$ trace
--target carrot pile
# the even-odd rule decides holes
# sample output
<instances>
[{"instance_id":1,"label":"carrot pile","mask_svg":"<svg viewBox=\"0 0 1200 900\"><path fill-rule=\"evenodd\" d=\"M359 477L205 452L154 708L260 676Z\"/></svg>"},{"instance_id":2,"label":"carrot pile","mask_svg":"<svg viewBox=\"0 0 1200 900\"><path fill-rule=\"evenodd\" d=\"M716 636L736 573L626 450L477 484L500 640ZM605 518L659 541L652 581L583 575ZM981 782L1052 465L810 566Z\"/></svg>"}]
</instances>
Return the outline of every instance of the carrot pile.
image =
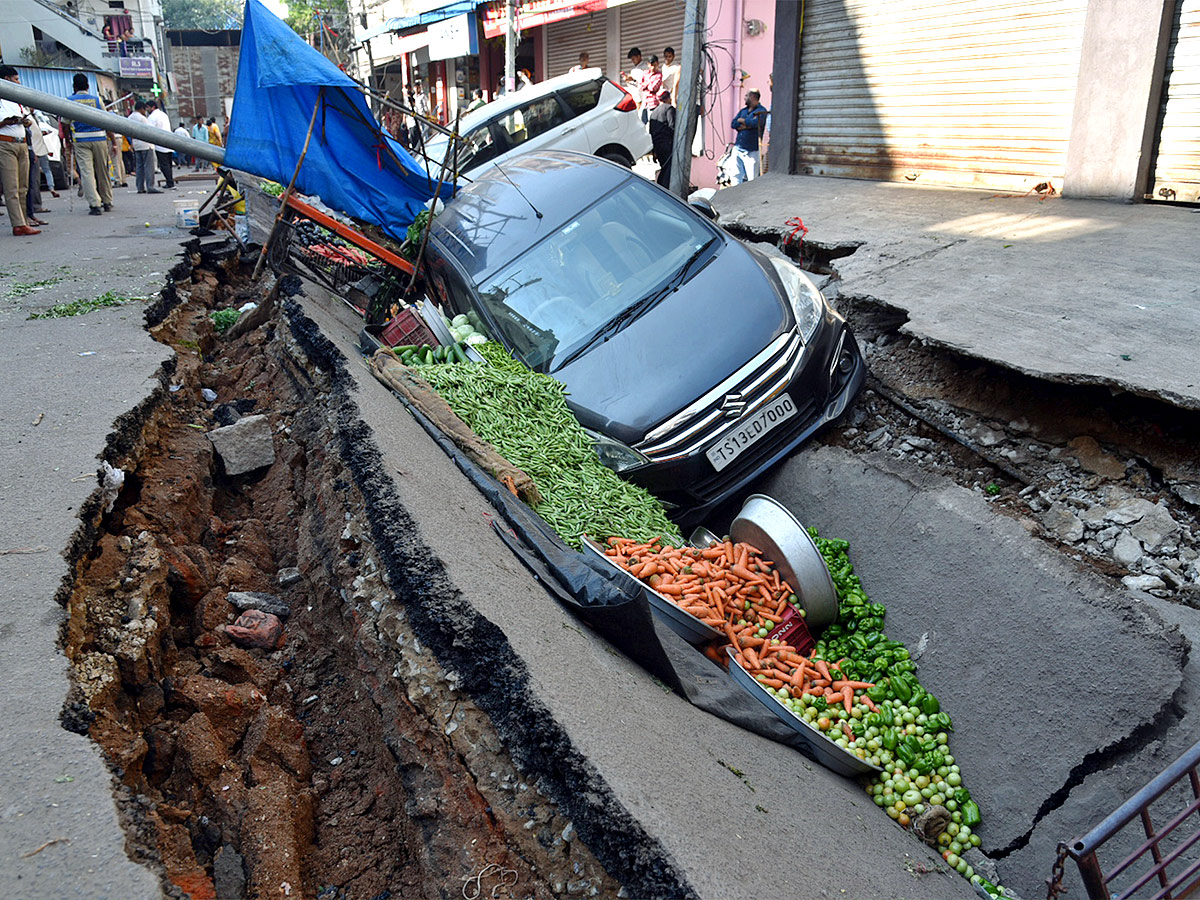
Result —
<instances>
[{"instance_id":1,"label":"carrot pile","mask_svg":"<svg viewBox=\"0 0 1200 900\"><path fill-rule=\"evenodd\" d=\"M879 709L864 692L875 685L843 677L839 663L807 657L785 641L772 642L767 636L797 600L791 587L751 544L726 541L705 548L662 546L657 538L646 543L612 536L607 542L606 555L614 562L695 617L724 633L739 665L765 687L777 690L786 689L790 697L823 697L828 705L842 705L849 715L857 703L876 713ZM722 665L727 664L722 642L714 641L705 648L705 655ZM841 727L852 744L856 738L844 720Z\"/></svg>"},{"instance_id":2,"label":"carrot pile","mask_svg":"<svg viewBox=\"0 0 1200 900\"><path fill-rule=\"evenodd\" d=\"M735 648L759 647L766 643L766 633L778 625L797 600L792 588L762 557L761 551L747 543L726 541L705 548L662 546L658 539L642 542L612 536L607 542L606 554L612 561L704 623L723 632ZM704 652L713 660L724 666L726 659L718 646L710 645Z\"/></svg>"}]
</instances>

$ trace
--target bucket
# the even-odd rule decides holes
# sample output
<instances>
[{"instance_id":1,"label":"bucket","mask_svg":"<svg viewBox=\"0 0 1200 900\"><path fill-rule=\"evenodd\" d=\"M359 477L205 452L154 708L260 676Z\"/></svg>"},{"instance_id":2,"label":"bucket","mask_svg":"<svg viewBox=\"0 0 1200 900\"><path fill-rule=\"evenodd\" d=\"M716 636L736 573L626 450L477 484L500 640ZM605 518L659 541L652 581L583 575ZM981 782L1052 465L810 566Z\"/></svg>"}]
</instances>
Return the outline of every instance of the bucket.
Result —
<instances>
[{"instance_id":1,"label":"bucket","mask_svg":"<svg viewBox=\"0 0 1200 900\"><path fill-rule=\"evenodd\" d=\"M198 227L199 223L199 217L198 213L199 205L197 201L185 199L178 199L174 201L176 227L187 229Z\"/></svg>"}]
</instances>

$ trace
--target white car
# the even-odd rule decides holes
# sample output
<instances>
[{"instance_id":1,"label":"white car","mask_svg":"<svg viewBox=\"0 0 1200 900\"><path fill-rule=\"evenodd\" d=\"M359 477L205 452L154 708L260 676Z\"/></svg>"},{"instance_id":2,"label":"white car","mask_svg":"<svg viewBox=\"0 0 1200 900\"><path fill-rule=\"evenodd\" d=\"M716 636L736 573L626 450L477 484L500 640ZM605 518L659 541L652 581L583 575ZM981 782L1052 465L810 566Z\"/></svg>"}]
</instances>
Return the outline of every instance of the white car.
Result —
<instances>
[{"instance_id":1,"label":"white car","mask_svg":"<svg viewBox=\"0 0 1200 900\"><path fill-rule=\"evenodd\" d=\"M651 141L630 93L604 76L598 67L565 74L512 92L464 116L458 126L463 137L458 150L458 172L465 173L486 163L505 160L510 154L531 150L569 150L592 154L629 167L651 150ZM426 145L429 169L436 171L446 156L447 136L439 134ZM413 150L419 159L419 147Z\"/></svg>"}]
</instances>

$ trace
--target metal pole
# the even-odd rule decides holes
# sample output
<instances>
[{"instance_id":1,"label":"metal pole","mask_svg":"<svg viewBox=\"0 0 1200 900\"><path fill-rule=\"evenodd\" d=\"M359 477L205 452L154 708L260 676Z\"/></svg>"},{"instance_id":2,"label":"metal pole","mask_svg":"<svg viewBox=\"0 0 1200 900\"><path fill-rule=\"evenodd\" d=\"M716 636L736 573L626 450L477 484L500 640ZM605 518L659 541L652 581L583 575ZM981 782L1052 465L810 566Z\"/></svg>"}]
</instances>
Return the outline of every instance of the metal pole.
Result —
<instances>
[{"instance_id":1,"label":"metal pole","mask_svg":"<svg viewBox=\"0 0 1200 900\"><path fill-rule=\"evenodd\" d=\"M292 193L308 148L323 98L324 86L319 91L307 132L304 144L291 180L280 199L280 207L271 231L261 250L260 256L252 274L252 281L257 281L262 269L270 246L279 228L287 208L287 202Z\"/></svg>"},{"instance_id":2,"label":"metal pole","mask_svg":"<svg viewBox=\"0 0 1200 900\"><path fill-rule=\"evenodd\" d=\"M671 162L670 191L680 197L686 196L690 188L691 150L695 134L700 102L700 82L703 38L706 26L707 0L687 0L682 52L676 125Z\"/></svg>"},{"instance_id":3,"label":"metal pole","mask_svg":"<svg viewBox=\"0 0 1200 900\"><path fill-rule=\"evenodd\" d=\"M224 148L176 135L172 132L149 125L136 122L122 116L106 112L63 98L41 92L0 78L0 97L74 121L84 122L111 131L220 164L224 163Z\"/></svg>"},{"instance_id":4,"label":"metal pole","mask_svg":"<svg viewBox=\"0 0 1200 900\"><path fill-rule=\"evenodd\" d=\"M519 39L516 23L516 16L517 0L506 0L505 80L505 92L509 93L516 89L516 52Z\"/></svg>"}]
</instances>

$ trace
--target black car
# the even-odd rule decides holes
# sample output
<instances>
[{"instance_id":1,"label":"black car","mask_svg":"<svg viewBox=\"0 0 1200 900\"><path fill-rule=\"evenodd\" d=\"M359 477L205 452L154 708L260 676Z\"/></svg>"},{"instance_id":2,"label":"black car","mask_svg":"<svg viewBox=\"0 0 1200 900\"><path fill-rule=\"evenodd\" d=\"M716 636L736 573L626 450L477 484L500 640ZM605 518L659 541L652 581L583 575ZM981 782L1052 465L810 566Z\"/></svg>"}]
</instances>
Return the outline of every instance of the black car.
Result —
<instances>
[{"instance_id":1,"label":"black car","mask_svg":"<svg viewBox=\"0 0 1200 900\"><path fill-rule=\"evenodd\" d=\"M583 154L545 151L519 155L502 166L484 166L434 220L428 248L429 288L448 314L466 313L528 366L564 382L574 414L595 437L597 453L607 465L659 496L682 524L695 522L842 412L862 385L866 370L853 335L802 270L733 239L688 204L618 165Z\"/></svg>"}]
</instances>

